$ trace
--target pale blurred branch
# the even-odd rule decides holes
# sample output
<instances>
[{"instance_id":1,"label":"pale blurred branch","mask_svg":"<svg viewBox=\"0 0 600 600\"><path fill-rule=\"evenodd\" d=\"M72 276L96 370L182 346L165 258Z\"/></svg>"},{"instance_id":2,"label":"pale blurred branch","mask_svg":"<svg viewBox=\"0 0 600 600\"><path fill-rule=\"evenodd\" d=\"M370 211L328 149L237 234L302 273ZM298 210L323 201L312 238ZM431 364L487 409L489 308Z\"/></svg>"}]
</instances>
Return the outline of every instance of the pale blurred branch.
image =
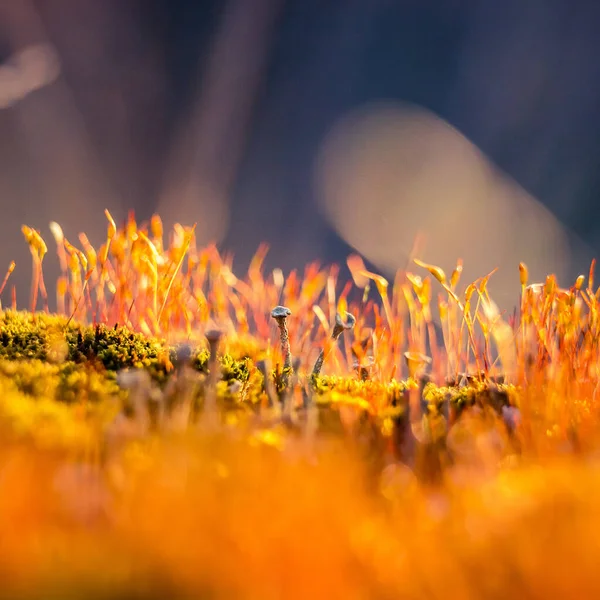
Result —
<instances>
[{"instance_id":1,"label":"pale blurred branch","mask_svg":"<svg viewBox=\"0 0 600 600\"><path fill-rule=\"evenodd\" d=\"M174 145L167 165L165 183L159 208L172 219L194 221L200 216L210 214L210 223L199 225L198 235L217 238L227 226L228 198L246 142L253 109L262 83L270 45L277 17L283 5L283 0L231 0L226 9L210 50L208 62L198 79L197 95L190 115L185 120Z\"/></svg>"}]
</instances>

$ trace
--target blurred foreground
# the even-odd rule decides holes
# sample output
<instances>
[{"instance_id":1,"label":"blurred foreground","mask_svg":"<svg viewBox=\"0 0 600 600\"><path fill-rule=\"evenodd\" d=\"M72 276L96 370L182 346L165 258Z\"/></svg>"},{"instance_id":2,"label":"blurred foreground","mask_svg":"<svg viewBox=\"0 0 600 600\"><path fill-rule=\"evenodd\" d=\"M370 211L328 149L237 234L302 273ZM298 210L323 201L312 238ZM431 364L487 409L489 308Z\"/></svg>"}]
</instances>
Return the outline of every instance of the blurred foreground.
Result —
<instances>
[{"instance_id":1,"label":"blurred foreground","mask_svg":"<svg viewBox=\"0 0 600 600\"><path fill-rule=\"evenodd\" d=\"M118 494L109 495L96 472L76 463L58 465L50 456L5 448L0 453L1 480L0 526L2 533L1 559L4 597L177 598L502 598L507 597L552 598L593 597L600 591L600 578L596 565L600 527L598 462L579 459L524 466L485 477L452 477L435 493L420 488L409 474L397 470L375 498L360 486L361 467L345 452L326 452L313 464L267 446L254 446L234 440L189 439L132 446L123 461ZM103 518L88 519L101 509Z\"/></svg>"}]
</instances>

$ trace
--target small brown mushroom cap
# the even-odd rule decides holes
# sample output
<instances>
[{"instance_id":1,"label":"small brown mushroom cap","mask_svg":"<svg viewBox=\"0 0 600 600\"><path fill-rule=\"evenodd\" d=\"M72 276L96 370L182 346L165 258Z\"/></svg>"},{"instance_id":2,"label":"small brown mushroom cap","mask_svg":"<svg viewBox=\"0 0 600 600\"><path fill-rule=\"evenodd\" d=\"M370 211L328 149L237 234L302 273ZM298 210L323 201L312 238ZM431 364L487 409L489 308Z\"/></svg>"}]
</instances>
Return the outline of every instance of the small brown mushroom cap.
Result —
<instances>
[{"instance_id":1,"label":"small brown mushroom cap","mask_svg":"<svg viewBox=\"0 0 600 600\"><path fill-rule=\"evenodd\" d=\"M209 342L210 343L218 343L222 336L223 336L223 332L220 330L216 329L212 329L205 332L205 336Z\"/></svg>"},{"instance_id":2,"label":"small brown mushroom cap","mask_svg":"<svg viewBox=\"0 0 600 600\"><path fill-rule=\"evenodd\" d=\"M346 320L344 321L339 313L336 313L335 318L335 322L336 326L341 327L348 330L353 328L356 322L356 318L350 313L346 312Z\"/></svg>"},{"instance_id":3,"label":"small brown mushroom cap","mask_svg":"<svg viewBox=\"0 0 600 600\"><path fill-rule=\"evenodd\" d=\"M175 349L175 359L176 363L180 365L191 361L193 355L194 349L193 345L189 343L183 343L178 345Z\"/></svg>"},{"instance_id":4,"label":"small brown mushroom cap","mask_svg":"<svg viewBox=\"0 0 600 600\"><path fill-rule=\"evenodd\" d=\"M276 306L271 312L271 314L272 318L277 319L287 318L288 317L292 314L290 309L286 307L282 306Z\"/></svg>"}]
</instances>

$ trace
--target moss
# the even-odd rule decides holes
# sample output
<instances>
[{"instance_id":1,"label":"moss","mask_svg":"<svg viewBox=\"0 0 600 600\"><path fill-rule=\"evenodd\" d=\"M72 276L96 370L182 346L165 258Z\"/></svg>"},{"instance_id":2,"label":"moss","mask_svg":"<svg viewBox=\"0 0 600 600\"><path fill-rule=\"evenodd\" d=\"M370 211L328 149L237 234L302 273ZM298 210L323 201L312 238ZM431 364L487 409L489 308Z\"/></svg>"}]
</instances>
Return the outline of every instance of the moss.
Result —
<instances>
[{"instance_id":1,"label":"moss","mask_svg":"<svg viewBox=\"0 0 600 600\"><path fill-rule=\"evenodd\" d=\"M0 313L0 357L10 361L29 360L59 362L65 360L72 365L64 369L74 369L73 365L93 365L97 371L115 372L127 368L145 368L156 383L163 385L173 368L175 349L170 347L162 340L147 337L120 326L108 327L104 325L86 326L57 316L24 312L5 311ZM229 382L237 380L243 383L249 379L249 358L237 360L230 355L224 355L219 358L222 378ZM192 365L200 372L208 373L208 351L200 348L193 358ZM64 352L56 350L64 344Z\"/></svg>"},{"instance_id":2,"label":"moss","mask_svg":"<svg viewBox=\"0 0 600 600\"><path fill-rule=\"evenodd\" d=\"M33 398L44 397L63 402L70 403L84 399L93 402L97 402L118 394L119 390L114 377L106 373L101 372L89 365L79 365L71 361L66 362L59 365L47 363L38 359L33 359L25 361L12 361L5 359L0 359L0 379L10 380L12 384L19 392Z\"/></svg>"},{"instance_id":3,"label":"moss","mask_svg":"<svg viewBox=\"0 0 600 600\"><path fill-rule=\"evenodd\" d=\"M286 367L282 368L278 364L274 370L273 368L272 375L275 385L275 389L281 400L281 398L286 389L291 376L293 375L293 367Z\"/></svg>"},{"instance_id":4,"label":"moss","mask_svg":"<svg viewBox=\"0 0 600 600\"><path fill-rule=\"evenodd\" d=\"M233 358L230 354L225 354L218 357L221 370L221 378L228 383L238 380L243 384L249 380L251 359L247 357L237 360ZM210 357L209 353L206 349L202 349L192 358L192 366L198 371L202 373L208 374L209 370L208 366Z\"/></svg>"},{"instance_id":5,"label":"moss","mask_svg":"<svg viewBox=\"0 0 600 600\"><path fill-rule=\"evenodd\" d=\"M76 382L61 379L60 367L49 365L35 359L27 362L10 362L0 359L0 424L4 441L30 439L43 448L79 450L88 447L92 440L92 421L88 418L91 414L80 404L67 404L56 399L64 400L66 394L73 399L81 394L80 379ZM96 379L93 386L106 405L111 391L103 383Z\"/></svg>"},{"instance_id":6,"label":"moss","mask_svg":"<svg viewBox=\"0 0 600 600\"><path fill-rule=\"evenodd\" d=\"M10 381L10 388L31 399L41 398L70 405L110 405L127 406L128 392L117 385L116 374L122 369L146 369L155 385L164 390L166 384L176 370L178 351L161 340L134 333L124 327L86 326L57 316L5 311L0 314L0 381ZM322 430L341 431L338 412L342 406L356 410L384 429L391 423L401 423L407 412L407 391L421 385L415 380L382 382L353 376L313 375L305 378L296 374L294 386L311 387L319 410ZM225 412L256 411L264 399L264 378L255 361L246 353L240 358L227 353L218 356L221 379L217 387L218 402ZM518 404L518 396L514 387L503 384L496 385L492 394L488 385L478 379L473 379L464 387L453 386L437 387L431 383L423 385L423 403L430 414L439 414L444 404L452 404L459 410L477 403L492 405L498 410L501 404ZM205 376L209 371L209 352L204 346L190 350L191 367ZM274 387L281 402L285 386L280 366L272 370ZM194 410L198 410L204 398L205 378L195 394ZM287 380L291 382L292 369L286 369ZM234 346L223 345L234 352Z\"/></svg>"},{"instance_id":7,"label":"moss","mask_svg":"<svg viewBox=\"0 0 600 600\"><path fill-rule=\"evenodd\" d=\"M124 327L108 327L104 325L85 326L59 316L21 312L5 311L0 314L0 357L11 360L32 359L45 360L54 358L57 347L65 343L64 359L77 364L100 362L106 370L115 371L125 368L148 368L156 379L161 379L170 370L170 363L163 342L132 332Z\"/></svg>"},{"instance_id":8,"label":"moss","mask_svg":"<svg viewBox=\"0 0 600 600\"><path fill-rule=\"evenodd\" d=\"M504 383L497 385L495 383L492 389L486 382L478 381L473 381L463 387L454 386L442 387L438 387L431 383L427 384L423 391L423 399L429 404L439 406L447 401L455 406L459 411L465 408L476 404L483 405L491 405L497 410L501 410L501 405L505 403L509 404L518 405L518 389L513 385Z\"/></svg>"}]
</instances>

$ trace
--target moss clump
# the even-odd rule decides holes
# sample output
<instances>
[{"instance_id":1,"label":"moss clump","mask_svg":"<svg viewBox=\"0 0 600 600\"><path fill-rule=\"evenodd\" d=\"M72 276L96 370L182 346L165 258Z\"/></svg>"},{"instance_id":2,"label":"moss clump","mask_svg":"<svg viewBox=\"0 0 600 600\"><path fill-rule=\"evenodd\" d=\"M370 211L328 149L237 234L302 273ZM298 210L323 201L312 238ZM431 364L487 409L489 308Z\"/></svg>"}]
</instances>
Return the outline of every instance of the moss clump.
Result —
<instances>
[{"instance_id":1,"label":"moss clump","mask_svg":"<svg viewBox=\"0 0 600 600\"><path fill-rule=\"evenodd\" d=\"M157 340L150 339L140 334L134 333L123 327L116 327L110 328L103 325L97 325L93 327L81 327L67 330L66 338L69 348L69 359L77 363L92 362L100 361L106 370L115 371L125 368L141 368L148 369L153 377L159 381L163 379L171 367L168 356L163 343Z\"/></svg>"},{"instance_id":2,"label":"moss clump","mask_svg":"<svg viewBox=\"0 0 600 600\"><path fill-rule=\"evenodd\" d=\"M504 405L518 406L518 390L515 385L503 384L491 386L485 381L473 381L462 387L456 386L438 387L431 383L425 386L423 392L423 399L428 404L440 406L446 401L460 413L465 409L476 405L492 407L499 412Z\"/></svg>"},{"instance_id":3,"label":"moss clump","mask_svg":"<svg viewBox=\"0 0 600 600\"><path fill-rule=\"evenodd\" d=\"M168 371L170 366L163 342L132 332L126 328L116 326L112 328L105 325L85 326L60 316L9 311L0 312L0 358L11 360L33 359L42 360L67 360L77 364L90 363L101 363L106 370L115 371L125 368L147 368L155 378L160 380Z\"/></svg>"},{"instance_id":4,"label":"moss clump","mask_svg":"<svg viewBox=\"0 0 600 600\"><path fill-rule=\"evenodd\" d=\"M67 403L72 403L84 400L95 403L118 395L119 391L114 375L98 370L92 365L82 365L69 361L59 364L53 364L34 359L23 361L11 361L4 359L0 359L0 379L10 380L16 389L21 393L35 399L43 397Z\"/></svg>"},{"instance_id":5,"label":"moss clump","mask_svg":"<svg viewBox=\"0 0 600 600\"><path fill-rule=\"evenodd\" d=\"M0 360L0 431L5 442L12 441L32 440L36 446L54 450L58 449L80 451L90 447L94 438L94 422L101 423L103 418L102 411L95 410L92 405L58 402L57 399L74 398L81 395L80 379L77 383L61 377L59 367L35 360L19 363ZM106 381L92 377L86 388L103 400L100 406L109 409L107 401L117 390L106 385Z\"/></svg>"},{"instance_id":6,"label":"moss clump","mask_svg":"<svg viewBox=\"0 0 600 600\"><path fill-rule=\"evenodd\" d=\"M108 327L104 325L86 326L58 316L23 312L5 311L0 313L0 358L9 361L35 361L62 364L60 371L64 376L72 376L81 364L97 373L105 373L109 379L114 380L114 373L122 369L146 369L154 381L162 387L173 369L175 349L170 347L162 340L147 337L123 327ZM250 358L237 360L228 354L219 357L222 378L228 382L237 380L243 383L247 382L250 374ZM208 373L208 351L199 348L192 360L192 366L201 373Z\"/></svg>"},{"instance_id":7,"label":"moss clump","mask_svg":"<svg viewBox=\"0 0 600 600\"><path fill-rule=\"evenodd\" d=\"M247 357L238 360L233 358L230 354L225 354L218 357L221 370L221 377L227 384L237 381L244 383L248 381L250 374L251 359ZM209 353L206 349L202 349L192 358L192 366L201 373L208 374L209 357Z\"/></svg>"},{"instance_id":8,"label":"moss clump","mask_svg":"<svg viewBox=\"0 0 600 600\"><path fill-rule=\"evenodd\" d=\"M407 390L410 384L410 381L391 381L386 383L370 380L364 380L351 377L313 375L310 379L316 394L324 394L333 391L351 395L362 396L385 395L389 396L390 400Z\"/></svg>"}]
</instances>

